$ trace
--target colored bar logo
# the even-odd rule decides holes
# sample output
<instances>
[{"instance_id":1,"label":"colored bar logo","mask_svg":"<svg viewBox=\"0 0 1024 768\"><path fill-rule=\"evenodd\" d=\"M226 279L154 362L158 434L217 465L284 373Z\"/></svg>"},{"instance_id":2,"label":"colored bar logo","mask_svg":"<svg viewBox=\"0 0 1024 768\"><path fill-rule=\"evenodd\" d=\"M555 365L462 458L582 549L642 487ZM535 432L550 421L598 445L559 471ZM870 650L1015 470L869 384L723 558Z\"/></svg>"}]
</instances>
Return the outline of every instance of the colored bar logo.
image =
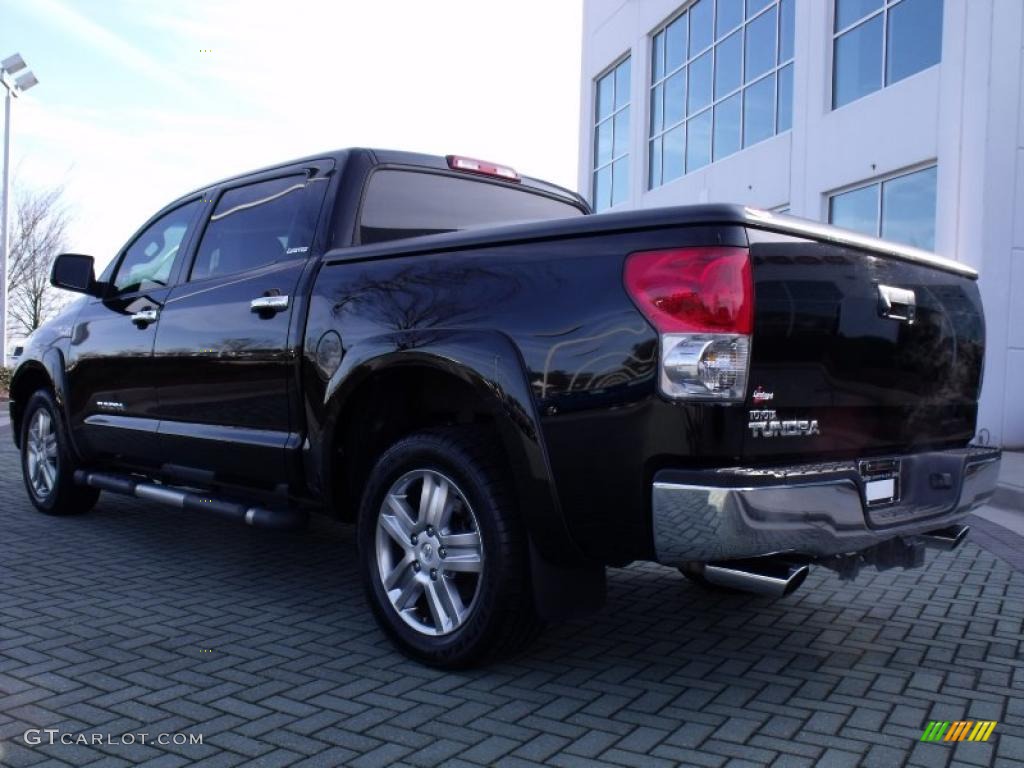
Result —
<instances>
[{"instance_id":1,"label":"colored bar logo","mask_svg":"<svg viewBox=\"0 0 1024 768\"><path fill-rule=\"evenodd\" d=\"M987 741L998 721L930 721L922 736L920 741L933 742Z\"/></svg>"}]
</instances>

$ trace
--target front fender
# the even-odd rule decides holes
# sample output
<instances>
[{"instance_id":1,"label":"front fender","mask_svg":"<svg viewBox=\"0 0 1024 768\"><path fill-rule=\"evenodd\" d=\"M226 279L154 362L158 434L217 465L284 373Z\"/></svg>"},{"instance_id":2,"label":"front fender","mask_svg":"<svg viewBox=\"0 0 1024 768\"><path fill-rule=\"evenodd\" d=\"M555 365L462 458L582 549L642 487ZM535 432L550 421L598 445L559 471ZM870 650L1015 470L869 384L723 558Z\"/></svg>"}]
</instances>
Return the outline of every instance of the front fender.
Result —
<instances>
[{"instance_id":1,"label":"front fender","mask_svg":"<svg viewBox=\"0 0 1024 768\"><path fill-rule=\"evenodd\" d=\"M380 372L402 366L429 366L456 377L471 386L490 407L495 418L503 448L511 463L525 523L532 541L544 558L556 563L584 562L583 555L572 540L561 511L539 421L520 354L510 339L501 333L490 331L420 329L400 332L368 338L353 345L346 353L339 368L330 379L325 390L325 435L332 435L349 396L370 377ZM330 467L331 440L321 439L319 467ZM323 485L330 494L331 473L324 473Z\"/></svg>"},{"instance_id":2,"label":"front fender","mask_svg":"<svg viewBox=\"0 0 1024 768\"><path fill-rule=\"evenodd\" d=\"M10 386L12 432L15 445L20 448L20 431L19 427L21 414L27 400L21 393L30 378L40 381L44 378L52 390L56 401L64 416L64 423L70 426L70 417L67 394L67 379L63 354L59 348L51 345L39 354L30 356L20 361L13 374ZM72 449L77 456L77 451L72 441ZM26 354L31 355L31 350L27 350ZM67 435L71 438L70 428Z\"/></svg>"}]
</instances>

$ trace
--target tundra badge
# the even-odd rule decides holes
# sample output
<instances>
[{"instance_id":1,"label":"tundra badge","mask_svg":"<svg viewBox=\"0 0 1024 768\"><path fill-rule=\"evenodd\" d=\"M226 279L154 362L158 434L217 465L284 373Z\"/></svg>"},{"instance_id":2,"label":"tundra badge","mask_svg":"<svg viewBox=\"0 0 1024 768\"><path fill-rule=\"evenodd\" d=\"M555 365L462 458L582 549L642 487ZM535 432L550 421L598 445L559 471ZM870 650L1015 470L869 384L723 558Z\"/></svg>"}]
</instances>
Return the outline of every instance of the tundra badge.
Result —
<instances>
[{"instance_id":1,"label":"tundra badge","mask_svg":"<svg viewBox=\"0 0 1024 768\"><path fill-rule=\"evenodd\" d=\"M819 425L817 419L785 420L778 420L776 410L751 410L748 427L752 433L752 437L810 436L820 434Z\"/></svg>"}]
</instances>

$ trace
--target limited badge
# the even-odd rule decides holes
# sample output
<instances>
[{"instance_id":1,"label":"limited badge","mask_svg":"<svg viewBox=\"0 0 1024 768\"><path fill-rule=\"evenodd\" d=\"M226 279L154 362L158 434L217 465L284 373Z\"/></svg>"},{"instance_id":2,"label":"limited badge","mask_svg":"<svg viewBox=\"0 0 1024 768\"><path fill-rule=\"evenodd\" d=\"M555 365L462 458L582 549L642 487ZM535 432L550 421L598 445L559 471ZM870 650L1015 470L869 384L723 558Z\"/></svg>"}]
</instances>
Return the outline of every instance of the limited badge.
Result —
<instances>
[{"instance_id":1,"label":"limited badge","mask_svg":"<svg viewBox=\"0 0 1024 768\"><path fill-rule=\"evenodd\" d=\"M765 391L762 386L758 386L752 394L753 401L758 403L771 401L774 397L774 393L772 392Z\"/></svg>"}]
</instances>

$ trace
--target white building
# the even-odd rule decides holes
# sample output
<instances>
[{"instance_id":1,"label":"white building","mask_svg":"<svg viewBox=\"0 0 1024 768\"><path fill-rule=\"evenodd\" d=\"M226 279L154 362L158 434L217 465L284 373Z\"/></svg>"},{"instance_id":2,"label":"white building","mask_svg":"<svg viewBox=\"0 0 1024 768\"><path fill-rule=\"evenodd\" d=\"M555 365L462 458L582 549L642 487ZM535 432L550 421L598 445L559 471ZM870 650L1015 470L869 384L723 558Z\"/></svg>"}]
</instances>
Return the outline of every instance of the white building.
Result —
<instances>
[{"instance_id":1,"label":"white building","mask_svg":"<svg viewBox=\"0 0 1024 768\"><path fill-rule=\"evenodd\" d=\"M791 212L925 247L978 268L986 310L988 347L979 428L988 429L993 443L1024 447L1024 2L1018 0L584 0L579 189L601 210L726 201Z\"/></svg>"}]
</instances>

